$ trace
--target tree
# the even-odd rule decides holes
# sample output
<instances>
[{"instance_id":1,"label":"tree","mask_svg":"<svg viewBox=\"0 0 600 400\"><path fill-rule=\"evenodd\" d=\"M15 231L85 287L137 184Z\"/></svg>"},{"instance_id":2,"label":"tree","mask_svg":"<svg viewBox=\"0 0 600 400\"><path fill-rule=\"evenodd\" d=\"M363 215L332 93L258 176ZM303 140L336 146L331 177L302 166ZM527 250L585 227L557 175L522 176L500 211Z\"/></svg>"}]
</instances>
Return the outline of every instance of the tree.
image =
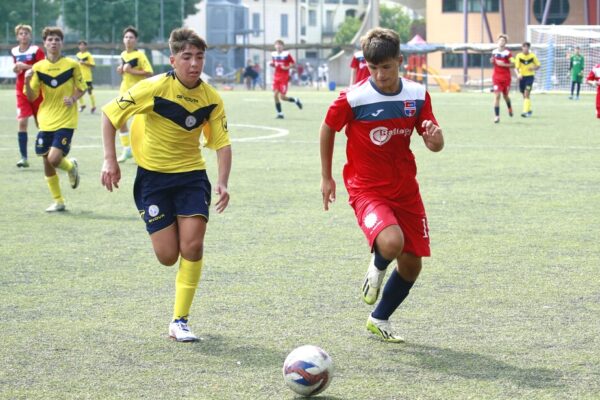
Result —
<instances>
[{"instance_id":1,"label":"tree","mask_svg":"<svg viewBox=\"0 0 600 400\"><path fill-rule=\"evenodd\" d=\"M345 45L351 44L351 41L356 34L360 28L362 23L361 20L355 17L346 17L343 23L338 26L338 29L334 38L334 42L340 46Z\"/></svg>"},{"instance_id":2,"label":"tree","mask_svg":"<svg viewBox=\"0 0 600 400\"><path fill-rule=\"evenodd\" d=\"M411 39L411 29L412 21L409 15L405 12L404 8L397 6L393 6L389 7L385 5L381 5L380 10L380 26L386 28L392 29L398 33L400 37L401 43L405 43Z\"/></svg>"},{"instance_id":3,"label":"tree","mask_svg":"<svg viewBox=\"0 0 600 400\"><path fill-rule=\"evenodd\" d=\"M41 32L44 26L54 25L59 12L59 3L54 0L35 0L35 20L33 17L33 0L21 0L19 1L0 1L0 41L3 43L15 43L14 27L19 24L24 24L31 25L34 30L33 35L35 41L39 43L41 39Z\"/></svg>"},{"instance_id":4,"label":"tree","mask_svg":"<svg viewBox=\"0 0 600 400\"><path fill-rule=\"evenodd\" d=\"M153 1L137 0L108 0L102 1L88 0L88 14L89 38L90 42L101 42L120 43L122 38L122 30L129 25L136 26L136 4L137 6L137 17L139 36L138 41L143 42L157 41L162 39L167 40L172 29L182 26L182 9L184 18L197 12L196 7L200 0L157 0ZM86 38L86 2L81 0L63 0L65 4L65 14L67 26L78 33L81 38ZM161 1L163 5L162 20L162 32L161 29Z\"/></svg>"}]
</instances>

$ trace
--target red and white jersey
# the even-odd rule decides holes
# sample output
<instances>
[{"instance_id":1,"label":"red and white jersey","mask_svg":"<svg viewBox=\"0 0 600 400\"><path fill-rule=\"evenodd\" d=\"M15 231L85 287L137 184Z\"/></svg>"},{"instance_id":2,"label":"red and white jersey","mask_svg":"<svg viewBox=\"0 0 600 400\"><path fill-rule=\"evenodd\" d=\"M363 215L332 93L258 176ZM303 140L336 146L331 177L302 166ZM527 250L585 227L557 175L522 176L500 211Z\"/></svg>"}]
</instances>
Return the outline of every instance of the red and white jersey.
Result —
<instances>
[{"instance_id":1,"label":"red and white jersey","mask_svg":"<svg viewBox=\"0 0 600 400\"><path fill-rule=\"evenodd\" d=\"M274 80L288 80L290 72L288 68L295 63L294 59L288 51L283 51L279 53L275 51L271 53L272 57L271 65L275 68L274 76ZM286 69L282 68L285 67Z\"/></svg>"},{"instance_id":2,"label":"red and white jersey","mask_svg":"<svg viewBox=\"0 0 600 400\"><path fill-rule=\"evenodd\" d=\"M18 46L11 49L11 54L13 58L13 63L19 62L26 63L24 64L32 65L41 60L45 59L45 55L41 48L35 45L30 45L25 51L21 51ZM16 85L16 89L19 93L23 91L24 83L24 77L25 71L21 71L17 74Z\"/></svg>"},{"instance_id":3,"label":"red and white jersey","mask_svg":"<svg viewBox=\"0 0 600 400\"><path fill-rule=\"evenodd\" d=\"M587 78L588 81L596 81L600 82L600 64L598 64L594 66L588 75ZM599 93L600 91L600 86L597 87L598 91Z\"/></svg>"},{"instance_id":4,"label":"red and white jersey","mask_svg":"<svg viewBox=\"0 0 600 400\"><path fill-rule=\"evenodd\" d=\"M337 132L346 126L347 145L346 150L347 162L344 168L344 181L350 195L373 194L410 205L420 200L416 178L416 164L410 146L411 135L415 128L420 136L424 130L421 126L424 120L431 120L437 125L432 109L430 97L424 86L401 77L399 92L394 94L381 93L370 80L366 80L343 91L329 108L325 120L329 127Z\"/></svg>"},{"instance_id":5,"label":"red and white jersey","mask_svg":"<svg viewBox=\"0 0 600 400\"><path fill-rule=\"evenodd\" d=\"M363 80L371 76L369 72L366 59L365 59L362 51L358 51L354 53L350 66L351 68L356 70L356 74L354 82L351 83L354 84Z\"/></svg>"},{"instance_id":6,"label":"red and white jersey","mask_svg":"<svg viewBox=\"0 0 600 400\"><path fill-rule=\"evenodd\" d=\"M513 56L509 49L500 50L498 48L492 51L493 67L493 80L510 80L511 76L511 70L510 66L501 66L496 63L496 61L501 61L505 63L510 64Z\"/></svg>"}]
</instances>

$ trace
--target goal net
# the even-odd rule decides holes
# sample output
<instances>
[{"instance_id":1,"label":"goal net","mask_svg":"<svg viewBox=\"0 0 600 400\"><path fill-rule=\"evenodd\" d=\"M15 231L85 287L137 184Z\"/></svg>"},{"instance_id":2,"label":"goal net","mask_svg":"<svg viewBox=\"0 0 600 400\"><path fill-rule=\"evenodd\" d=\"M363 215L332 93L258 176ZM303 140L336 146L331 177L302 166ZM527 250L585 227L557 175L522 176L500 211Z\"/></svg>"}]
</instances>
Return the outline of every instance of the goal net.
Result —
<instances>
[{"instance_id":1,"label":"goal net","mask_svg":"<svg viewBox=\"0 0 600 400\"><path fill-rule=\"evenodd\" d=\"M589 85L585 84L585 79L591 68L600 61L600 26L578 26L556 25L549 26L535 25L528 25L527 30L527 39L532 45L532 50L538 58L542 66L537 72L533 90L548 91L570 91L571 77L569 71L570 57L574 52L575 47L579 47L585 62L584 73L584 81L581 87L582 91L596 91Z\"/></svg>"}]
</instances>

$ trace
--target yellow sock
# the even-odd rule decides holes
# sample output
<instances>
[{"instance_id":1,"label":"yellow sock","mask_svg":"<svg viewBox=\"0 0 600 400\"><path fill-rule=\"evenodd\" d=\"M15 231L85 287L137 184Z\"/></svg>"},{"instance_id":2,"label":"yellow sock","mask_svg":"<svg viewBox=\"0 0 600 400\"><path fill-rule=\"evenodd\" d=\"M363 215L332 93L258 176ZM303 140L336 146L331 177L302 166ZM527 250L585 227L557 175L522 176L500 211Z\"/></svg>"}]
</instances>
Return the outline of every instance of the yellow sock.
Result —
<instances>
[{"instance_id":1,"label":"yellow sock","mask_svg":"<svg viewBox=\"0 0 600 400\"><path fill-rule=\"evenodd\" d=\"M58 168L67 172L72 170L73 166L73 164L68 158L64 157L63 157L59 165L58 164Z\"/></svg>"},{"instance_id":2,"label":"yellow sock","mask_svg":"<svg viewBox=\"0 0 600 400\"><path fill-rule=\"evenodd\" d=\"M526 98L528 99L524 99L523 108L523 112L526 113L530 111L531 109L531 104L530 99Z\"/></svg>"},{"instance_id":3,"label":"yellow sock","mask_svg":"<svg viewBox=\"0 0 600 400\"><path fill-rule=\"evenodd\" d=\"M125 147L130 147L130 139L129 132L120 132L120 141L122 146Z\"/></svg>"},{"instance_id":4,"label":"yellow sock","mask_svg":"<svg viewBox=\"0 0 600 400\"><path fill-rule=\"evenodd\" d=\"M91 107L94 108L96 107L95 95L93 94L88 95L90 96L91 103Z\"/></svg>"},{"instance_id":5,"label":"yellow sock","mask_svg":"<svg viewBox=\"0 0 600 400\"><path fill-rule=\"evenodd\" d=\"M178 272L176 278L175 303L174 305L173 320L188 316L200 278L202 269L203 262L202 259L195 261L189 261L180 256L180 263Z\"/></svg>"},{"instance_id":6,"label":"yellow sock","mask_svg":"<svg viewBox=\"0 0 600 400\"><path fill-rule=\"evenodd\" d=\"M58 175L54 175L49 177L46 176L46 181L51 195L55 202L60 203L64 203L64 199L62 196L59 182L59 178Z\"/></svg>"}]
</instances>

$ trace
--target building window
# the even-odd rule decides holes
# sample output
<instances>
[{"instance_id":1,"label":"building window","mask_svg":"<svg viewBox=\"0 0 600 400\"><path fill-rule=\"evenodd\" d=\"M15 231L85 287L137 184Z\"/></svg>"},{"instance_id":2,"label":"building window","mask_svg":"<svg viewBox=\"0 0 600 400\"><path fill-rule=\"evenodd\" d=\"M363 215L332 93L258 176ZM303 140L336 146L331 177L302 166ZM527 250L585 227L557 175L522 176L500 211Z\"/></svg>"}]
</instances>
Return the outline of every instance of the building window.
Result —
<instances>
[{"instance_id":1,"label":"building window","mask_svg":"<svg viewBox=\"0 0 600 400\"><path fill-rule=\"evenodd\" d=\"M360 0L342 0L342 3L348 5L358 5L359 1Z\"/></svg>"},{"instance_id":2,"label":"building window","mask_svg":"<svg viewBox=\"0 0 600 400\"><path fill-rule=\"evenodd\" d=\"M316 10L309 10L308 13L308 25L312 27L318 26L317 25L317 15Z\"/></svg>"},{"instance_id":3,"label":"building window","mask_svg":"<svg viewBox=\"0 0 600 400\"><path fill-rule=\"evenodd\" d=\"M345 12L345 17L348 18L348 17L355 18L356 16L356 10L352 9L347 9Z\"/></svg>"},{"instance_id":4,"label":"building window","mask_svg":"<svg viewBox=\"0 0 600 400\"><path fill-rule=\"evenodd\" d=\"M326 18L325 22L324 33L328 34L332 34L335 33L334 29L334 25L335 11L331 10L327 10L326 13Z\"/></svg>"},{"instance_id":5,"label":"building window","mask_svg":"<svg viewBox=\"0 0 600 400\"><path fill-rule=\"evenodd\" d=\"M281 14L281 37L288 37L288 14Z\"/></svg>"},{"instance_id":6,"label":"building window","mask_svg":"<svg viewBox=\"0 0 600 400\"><path fill-rule=\"evenodd\" d=\"M570 8L569 0L553 0L551 3L550 8L547 19L546 24L551 25L562 25L567 18L569 14ZM537 21L540 23L542 21L546 4L549 0L535 0L533 6L533 12Z\"/></svg>"},{"instance_id":7,"label":"building window","mask_svg":"<svg viewBox=\"0 0 600 400\"><path fill-rule=\"evenodd\" d=\"M252 30L254 31L253 34L255 36L259 36L260 32L260 21L261 17L260 13L253 13L252 16Z\"/></svg>"},{"instance_id":8,"label":"building window","mask_svg":"<svg viewBox=\"0 0 600 400\"><path fill-rule=\"evenodd\" d=\"M489 54L479 54L469 53L467 56L468 67L471 68L490 68L492 67ZM444 53L442 59L442 68L463 68L463 53Z\"/></svg>"},{"instance_id":9,"label":"building window","mask_svg":"<svg viewBox=\"0 0 600 400\"><path fill-rule=\"evenodd\" d=\"M324 3L327 4L339 4L340 1L338 0L324 0Z\"/></svg>"},{"instance_id":10,"label":"building window","mask_svg":"<svg viewBox=\"0 0 600 400\"><path fill-rule=\"evenodd\" d=\"M442 12L463 12L463 0L442 0ZM499 12L499 0L484 0L484 6L486 12ZM481 0L468 0L467 4L468 12L481 12Z\"/></svg>"}]
</instances>

